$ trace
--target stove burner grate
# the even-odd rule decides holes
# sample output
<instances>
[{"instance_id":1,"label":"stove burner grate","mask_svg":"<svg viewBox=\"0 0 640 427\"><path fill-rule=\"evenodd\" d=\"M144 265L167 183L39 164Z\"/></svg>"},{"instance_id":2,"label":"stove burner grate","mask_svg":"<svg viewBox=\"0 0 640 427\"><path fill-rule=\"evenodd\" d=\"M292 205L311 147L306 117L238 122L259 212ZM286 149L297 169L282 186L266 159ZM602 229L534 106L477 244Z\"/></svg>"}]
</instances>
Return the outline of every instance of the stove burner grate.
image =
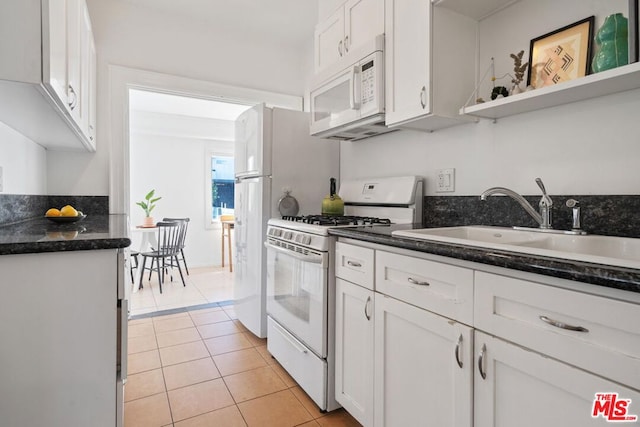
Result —
<instances>
[{"instance_id":1,"label":"stove burner grate","mask_svg":"<svg viewBox=\"0 0 640 427\"><path fill-rule=\"evenodd\" d=\"M283 216L282 219L287 221L298 222L316 225L327 226L343 226L350 225L354 226L361 225L387 225L391 224L390 219L373 217L351 216L338 216L316 215L309 215L305 216Z\"/></svg>"}]
</instances>

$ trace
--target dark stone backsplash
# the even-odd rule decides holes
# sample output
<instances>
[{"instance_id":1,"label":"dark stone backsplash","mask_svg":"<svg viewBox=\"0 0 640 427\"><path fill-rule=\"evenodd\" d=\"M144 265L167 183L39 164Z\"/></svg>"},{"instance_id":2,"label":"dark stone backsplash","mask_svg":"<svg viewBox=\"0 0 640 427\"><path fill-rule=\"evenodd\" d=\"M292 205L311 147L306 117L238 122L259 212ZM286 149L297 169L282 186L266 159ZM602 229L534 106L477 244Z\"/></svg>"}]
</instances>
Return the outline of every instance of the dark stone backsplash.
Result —
<instances>
[{"instance_id":1,"label":"dark stone backsplash","mask_svg":"<svg viewBox=\"0 0 640 427\"><path fill-rule=\"evenodd\" d=\"M108 196L61 196L31 195L6 195L0 195L0 225L9 224L43 216L48 209L52 207L60 208L68 204L88 215L105 215L109 214L109 201Z\"/></svg>"},{"instance_id":2,"label":"dark stone backsplash","mask_svg":"<svg viewBox=\"0 0 640 427\"><path fill-rule=\"evenodd\" d=\"M538 227L537 222L532 219L516 201L506 196L492 196L483 201L477 196L425 196L424 201L424 226L429 227L437 227L471 225L513 226ZM593 234L640 238L640 195L588 196L574 195L570 196L550 195L553 201L552 214L552 226L556 229L569 230L572 224L572 210L564 204L570 197L579 201L582 215L582 229ZM527 201L538 211L539 196L526 196Z\"/></svg>"}]
</instances>

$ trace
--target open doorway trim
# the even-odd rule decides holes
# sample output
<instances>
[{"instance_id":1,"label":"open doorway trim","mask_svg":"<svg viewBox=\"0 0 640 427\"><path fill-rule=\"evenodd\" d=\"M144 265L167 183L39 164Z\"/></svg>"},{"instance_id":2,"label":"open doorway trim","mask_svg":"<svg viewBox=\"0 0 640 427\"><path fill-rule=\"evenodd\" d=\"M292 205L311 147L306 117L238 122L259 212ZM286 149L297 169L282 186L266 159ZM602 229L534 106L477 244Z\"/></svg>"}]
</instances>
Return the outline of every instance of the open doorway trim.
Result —
<instances>
[{"instance_id":1,"label":"open doorway trim","mask_svg":"<svg viewBox=\"0 0 640 427\"><path fill-rule=\"evenodd\" d=\"M111 214L129 214L129 183L130 179L129 138L129 89L137 89L196 98L248 104L257 104L263 102L267 105L296 110L303 110L303 97L258 90L225 85L216 83L113 65L109 65L109 114L107 119L108 137L110 153L109 201Z\"/></svg>"}]
</instances>

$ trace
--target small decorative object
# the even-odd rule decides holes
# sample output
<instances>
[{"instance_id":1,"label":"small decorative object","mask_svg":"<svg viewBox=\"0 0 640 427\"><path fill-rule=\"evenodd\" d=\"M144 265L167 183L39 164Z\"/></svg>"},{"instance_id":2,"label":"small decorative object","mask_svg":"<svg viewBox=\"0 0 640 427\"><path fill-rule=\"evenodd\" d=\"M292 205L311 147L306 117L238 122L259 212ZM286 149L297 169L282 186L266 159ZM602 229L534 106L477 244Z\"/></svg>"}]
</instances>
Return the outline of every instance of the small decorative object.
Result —
<instances>
[{"instance_id":1,"label":"small decorative object","mask_svg":"<svg viewBox=\"0 0 640 427\"><path fill-rule=\"evenodd\" d=\"M161 197L154 198L155 190L151 190L145 197L145 200L135 203L143 209L145 213L145 217L142 226L145 227L154 227L155 225L153 218L150 214L155 207L157 201L161 199Z\"/></svg>"},{"instance_id":2,"label":"small decorative object","mask_svg":"<svg viewBox=\"0 0 640 427\"><path fill-rule=\"evenodd\" d=\"M522 58L525 50L521 50L518 54L510 54L510 56L514 61L514 76L512 76L512 81L513 85L511 90L511 94L517 94L523 92L519 85L523 81L524 75L528 65L528 61L522 64Z\"/></svg>"},{"instance_id":3,"label":"small decorative object","mask_svg":"<svg viewBox=\"0 0 640 427\"><path fill-rule=\"evenodd\" d=\"M582 77L588 74L592 47L594 15L569 25L531 40L530 47L530 63L527 84L537 88L548 86Z\"/></svg>"},{"instance_id":4,"label":"small decorative object","mask_svg":"<svg viewBox=\"0 0 640 427\"><path fill-rule=\"evenodd\" d=\"M506 87L502 86L495 86L492 91L491 95L491 99L494 100L500 98L509 96L509 93Z\"/></svg>"},{"instance_id":5,"label":"small decorative object","mask_svg":"<svg viewBox=\"0 0 640 427\"><path fill-rule=\"evenodd\" d=\"M294 197L290 195L291 189L283 189L284 195L279 199L278 204L278 210L282 216L296 216L299 211L299 205L297 201Z\"/></svg>"},{"instance_id":6,"label":"small decorative object","mask_svg":"<svg viewBox=\"0 0 640 427\"><path fill-rule=\"evenodd\" d=\"M597 32L594 40L597 46L597 51L592 60L592 71L595 73L628 64L629 60L628 53L628 20L620 12L606 17L603 24Z\"/></svg>"}]
</instances>

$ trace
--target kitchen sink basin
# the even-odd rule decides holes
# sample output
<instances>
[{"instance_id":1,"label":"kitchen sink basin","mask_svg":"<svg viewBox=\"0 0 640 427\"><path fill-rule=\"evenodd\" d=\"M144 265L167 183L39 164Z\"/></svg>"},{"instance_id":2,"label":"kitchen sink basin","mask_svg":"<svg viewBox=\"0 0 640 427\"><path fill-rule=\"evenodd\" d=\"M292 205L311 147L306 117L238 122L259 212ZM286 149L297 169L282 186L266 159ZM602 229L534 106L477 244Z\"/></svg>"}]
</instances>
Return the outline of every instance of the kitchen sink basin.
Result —
<instances>
[{"instance_id":1,"label":"kitchen sink basin","mask_svg":"<svg viewBox=\"0 0 640 427\"><path fill-rule=\"evenodd\" d=\"M421 240L433 241L480 247L491 249L498 249L529 254L582 261L640 269L640 239L616 237L597 235L580 235L560 234L530 230L485 226L462 226L454 227L432 228L394 231L392 236Z\"/></svg>"}]
</instances>

